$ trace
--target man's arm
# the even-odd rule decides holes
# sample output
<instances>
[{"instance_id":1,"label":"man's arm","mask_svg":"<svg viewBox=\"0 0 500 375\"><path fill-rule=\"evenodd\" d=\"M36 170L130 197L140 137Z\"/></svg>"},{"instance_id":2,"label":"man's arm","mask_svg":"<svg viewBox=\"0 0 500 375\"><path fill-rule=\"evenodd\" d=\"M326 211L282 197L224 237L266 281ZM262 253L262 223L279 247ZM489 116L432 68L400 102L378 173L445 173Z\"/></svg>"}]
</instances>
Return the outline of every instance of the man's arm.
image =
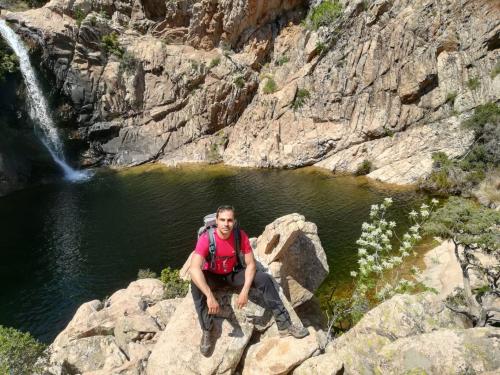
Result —
<instances>
[{"instance_id":1,"label":"man's arm","mask_svg":"<svg viewBox=\"0 0 500 375\"><path fill-rule=\"evenodd\" d=\"M219 311L219 305L210 288L206 281L205 277L203 273L202 268L204 262L204 258L200 255L194 252L191 259L191 264L189 269L191 278L194 283L202 292L207 298L207 305L209 310L209 314L217 314Z\"/></svg>"},{"instance_id":2,"label":"man's arm","mask_svg":"<svg viewBox=\"0 0 500 375\"><path fill-rule=\"evenodd\" d=\"M239 308L243 307L247 304L248 300L248 295L255 276L256 270L256 265L252 250L248 254L244 254L246 267L245 272L245 281L241 291L238 297L237 303Z\"/></svg>"}]
</instances>

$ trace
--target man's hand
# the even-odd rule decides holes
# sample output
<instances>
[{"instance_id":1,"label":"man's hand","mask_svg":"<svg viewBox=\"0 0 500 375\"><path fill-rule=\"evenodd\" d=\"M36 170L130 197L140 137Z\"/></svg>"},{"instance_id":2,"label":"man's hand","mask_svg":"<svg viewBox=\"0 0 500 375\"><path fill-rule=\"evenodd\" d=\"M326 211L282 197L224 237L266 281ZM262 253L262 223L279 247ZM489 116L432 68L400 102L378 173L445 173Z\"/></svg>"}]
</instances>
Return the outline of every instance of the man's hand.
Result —
<instances>
[{"instance_id":1,"label":"man's hand","mask_svg":"<svg viewBox=\"0 0 500 375\"><path fill-rule=\"evenodd\" d=\"M246 306L248 302L248 291L244 290L242 290L239 295L237 301L237 305L238 309L240 309Z\"/></svg>"},{"instance_id":2,"label":"man's hand","mask_svg":"<svg viewBox=\"0 0 500 375\"><path fill-rule=\"evenodd\" d=\"M207 299L208 313L214 315L219 313L219 305L216 299L213 295L211 295L207 297Z\"/></svg>"}]
</instances>

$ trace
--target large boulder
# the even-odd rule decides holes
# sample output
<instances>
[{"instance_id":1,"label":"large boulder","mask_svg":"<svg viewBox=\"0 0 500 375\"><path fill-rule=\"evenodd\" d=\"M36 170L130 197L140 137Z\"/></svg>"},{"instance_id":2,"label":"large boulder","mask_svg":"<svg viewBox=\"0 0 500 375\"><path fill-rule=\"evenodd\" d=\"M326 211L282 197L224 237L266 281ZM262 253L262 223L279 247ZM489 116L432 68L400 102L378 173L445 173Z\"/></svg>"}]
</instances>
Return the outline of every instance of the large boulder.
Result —
<instances>
[{"instance_id":1,"label":"large boulder","mask_svg":"<svg viewBox=\"0 0 500 375\"><path fill-rule=\"evenodd\" d=\"M400 374L407 373L450 374L482 373L486 371L500 372L500 340L498 328L488 327L487 328L461 329L444 329L424 334L414 337L410 337L398 340L383 347L378 356L376 370L381 373Z\"/></svg>"},{"instance_id":2,"label":"large boulder","mask_svg":"<svg viewBox=\"0 0 500 375\"><path fill-rule=\"evenodd\" d=\"M282 287L286 296L295 308L310 299L328 274L329 270L326 255L320 241L315 224L305 220L304 216L295 213L278 218L266 227L264 231L257 239L255 251L256 258L263 264Z\"/></svg>"},{"instance_id":3,"label":"large boulder","mask_svg":"<svg viewBox=\"0 0 500 375\"><path fill-rule=\"evenodd\" d=\"M323 340L322 334L311 327L309 329L310 335L302 339L296 339L290 336L284 338L280 338L276 330L271 329L272 334L267 334L257 343L250 345L242 361L243 368L242 375L256 375L265 374L274 375L287 374L294 368L310 357L319 353Z\"/></svg>"},{"instance_id":4,"label":"large boulder","mask_svg":"<svg viewBox=\"0 0 500 375\"><path fill-rule=\"evenodd\" d=\"M176 374L228 374L233 372L240 360L242 354L252 335L255 325L245 317L249 315L259 315L259 306L250 302L244 311L237 309L236 304L237 295L223 290L215 293L221 308L220 316L226 319L214 318L214 328L213 337L217 339L213 351L208 358L201 355L199 348L202 333L194 306L193 300L189 294L176 310L169 323L160 336L149 358L146 374L151 375Z\"/></svg>"},{"instance_id":5,"label":"large boulder","mask_svg":"<svg viewBox=\"0 0 500 375\"><path fill-rule=\"evenodd\" d=\"M307 360L295 370L293 374L334 374L333 368L338 369L342 367L349 373L358 374L373 373L378 364L380 350L386 346L402 338L414 338L422 334L442 329L465 329L470 327L470 322L453 313L445 307L443 302L430 293L424 293L417 295L397 295L368 312L355 327L335 340L327 346L325 354ZM335 365L330 370L329 365Z\"/></svg>"},{"instance_id":6,"label":"large boulder","mask_svg":"<svg viewBox=\"0 0 500 375\"><path fill-rule=\"evenodd\" d=\"M76 371L96 373L139 374L149 355L152 346L156 341L157 334L168 322L169 317L181 300L162 300L164 291L163 283L155 279L142 279L133 282L125 289L118 290L110 298L103 302L96 300L85 303L81 305L68 325L56 338L50 347L52 372L59 375L64 373L64 369L68 367Z\"/></svg>"}]
</instances>

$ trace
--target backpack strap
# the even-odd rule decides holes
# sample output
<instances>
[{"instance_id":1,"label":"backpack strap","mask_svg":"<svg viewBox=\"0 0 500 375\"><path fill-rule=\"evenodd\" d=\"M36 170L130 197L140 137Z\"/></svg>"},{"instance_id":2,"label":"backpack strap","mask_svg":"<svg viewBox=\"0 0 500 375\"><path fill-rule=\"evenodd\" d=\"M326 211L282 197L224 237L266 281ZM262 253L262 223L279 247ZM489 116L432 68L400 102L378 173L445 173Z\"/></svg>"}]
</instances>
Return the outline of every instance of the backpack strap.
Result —
<instances>
[{"instance_id":1,"label":"backpack strap","mask_svg":"<svg viewBox=\"0 0 500 375\"><path fill-rule=\"evenodd\" d=\"M237 264L234 268L233 271L237 271L242 269L246 267L245 266L244 259L242 259L241 248L241 231L238 223L236 222L234 227L233 229L233 233L235 244L235 248L236 254Z\"/></svg>"},{"instance_id":2,"label":"backpack strap","mask_svg":"<svg viewBox=\"0 0 500 375\"><path fill-rule=\"evenodd\" d=\"M208 229L209 245L209 253L208 258L210 263L210 267L211 269L215 269L215 259L216 249L215 232L215 228L212 227Z\"/></svg>"}]
</instances>

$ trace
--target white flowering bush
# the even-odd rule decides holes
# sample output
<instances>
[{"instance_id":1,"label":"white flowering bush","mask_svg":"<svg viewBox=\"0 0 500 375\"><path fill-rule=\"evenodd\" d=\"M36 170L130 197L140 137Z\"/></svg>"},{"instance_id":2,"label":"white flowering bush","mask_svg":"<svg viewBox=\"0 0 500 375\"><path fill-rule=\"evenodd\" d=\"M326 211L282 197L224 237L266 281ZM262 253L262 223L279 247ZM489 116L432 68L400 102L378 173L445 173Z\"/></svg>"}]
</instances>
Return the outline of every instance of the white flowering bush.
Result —
<instances>
[{"instance_id":1,"label":"white flowering bush","mask_svg":"<svg viewBox=\"0 0 500 375\"><path fill-rule=\"evenodd\" d=\"M388 220L387 211L393 202L391 198L385 198L381 204L371 206L370 215L370 221L362 223L362 232L357 242L358 269L350 272L354 282L354 290L350 298L335 298L333 292L328 303L329 309L329 333L336 334L345 330L344 325L347 320L349 326L357 322L374 303L382 301L398 293L404 293L413 291L422 285L402 277L401 266L406 258L417 254L413 251L415 244L422 239L421 234L423 224L428 220L433 210L439 202L433 198L430 205L422 204L418 212L413 209L409 214L411 225L407 232L401 237L396 234L397 222ZM414 266L409 271L414 275L418 275L419 271L418 267Z\"/></svg>"},{"instance_id":2,"label":"white flowering bush","mask_svg":"<svg viewBox=\"0 0 500 375\"><path fill-rule=\"evenodd\" d=\"M370 212L370 222L363 222L361 237L357 240L358 250L358 261L359 267L358 271L352 271L351 275L355 281L354 299L365 298L372 296L381 301L397 293L406 292L416 287L413 281L401 278L400 267L405 258L416 254L413 249L415 244L422 239L421 234L422 225L429 217L433 209L439 201L433 199L430 206L425 203L421 205L419 212L414 210L409 213L409 218L412 225L400 239L394 230L397 226L396 222L387 220L387 210L393 203L391 198L386 198L380 205L372 205ZM418 268L412 267L412 273L419 273Z\"/></svg>"}]
</instances>

